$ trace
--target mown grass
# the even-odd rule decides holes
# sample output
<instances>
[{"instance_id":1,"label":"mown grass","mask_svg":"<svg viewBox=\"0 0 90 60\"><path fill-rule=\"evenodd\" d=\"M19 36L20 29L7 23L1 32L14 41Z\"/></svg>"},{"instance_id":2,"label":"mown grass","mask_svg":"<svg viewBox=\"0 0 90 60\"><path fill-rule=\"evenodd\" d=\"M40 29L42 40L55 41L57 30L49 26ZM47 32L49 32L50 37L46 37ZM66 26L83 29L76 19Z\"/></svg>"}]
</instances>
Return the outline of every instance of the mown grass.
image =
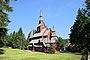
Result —
<instances>
[{"instance_id":1,"label":"mown grass","mask_svg":"<svg viewBox=\"0 0 90 60\"><path fill-rule=\"evenodd\" d=\"M1 49L2 49L4 54L0 54L0 60L80 60L81 56L82 55L78 55L71 53L62 53L48 54L40 52L33 52L27 51L16 49L2 48L0 48Z\"/></svg>"}]
</instances>

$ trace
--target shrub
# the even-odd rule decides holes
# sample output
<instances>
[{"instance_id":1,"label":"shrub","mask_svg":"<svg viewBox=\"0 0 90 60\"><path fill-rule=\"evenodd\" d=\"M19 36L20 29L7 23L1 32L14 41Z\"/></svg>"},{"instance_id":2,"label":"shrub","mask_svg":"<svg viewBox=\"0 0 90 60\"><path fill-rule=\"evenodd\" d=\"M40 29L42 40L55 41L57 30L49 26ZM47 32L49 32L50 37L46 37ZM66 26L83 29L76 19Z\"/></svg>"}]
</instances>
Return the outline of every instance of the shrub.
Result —
<instances>
[{"instance_id":1,"label":"shrub","mask_svg":"<svg viewBox=\"0 0 90 60\"><path fill-rule=\"evenodd\" d=\"M67 51L74 52L80 52L80 49L78 47L71 45L67 48Z\"/></svg>"},{"instance_id":2,"label":"shrub","mask_svg":"<svg viewBox=\"0 0 90 60\"><path fill-rule=\"evenodd\" d=\"M55 53L54 48L51 44L50 46L46 51L46 53L53 54Z\"/></svg>"},{"instance_id":3,"label":"shrub","mask_svg":"<svg viewBox=\"0 0 90 60\"><path fill-rule=\"evenodd\" d=\"M61 48L62 51L64 51L64 48Z\"/></svg>"}]
</instances>

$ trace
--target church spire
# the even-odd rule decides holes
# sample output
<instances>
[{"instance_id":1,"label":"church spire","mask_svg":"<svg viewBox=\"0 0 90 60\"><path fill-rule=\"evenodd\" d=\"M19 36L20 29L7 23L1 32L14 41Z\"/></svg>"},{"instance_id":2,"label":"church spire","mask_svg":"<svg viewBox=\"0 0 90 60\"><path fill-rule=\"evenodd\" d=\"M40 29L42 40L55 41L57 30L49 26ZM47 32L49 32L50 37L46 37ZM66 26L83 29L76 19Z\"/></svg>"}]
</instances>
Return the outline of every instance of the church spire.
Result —
<instances>
[{"instance_id":1,"label":"church spire","mask_svg":"<svg viewBox=\"0 0 90 60\"><path fill-rule=\"evenodd\" d=\"M34 33L33 28L32 26L32 32L31 30L30 38L32 38Z\"/></svg>"},{"instance_id":2,"label":"church spire","mask_svg":"<svg viewBox=\"0 0 90 60\"><path fill-rule=\"evenodd\" d=\"M32 27L32 32L33 30L33 25Z\"/></svg>"},{"instance_id":3,"label":"church spire","mask_svg":"<svg viewBox=\"0 0 90 60\"><path fill-rule=\"evenodd\" d=\"M53 26L53 30L55 33L54 24Z\"/></svg>"},{"instance_id":4,"label":"church spire","mask_svg":"<svg viewBox=\"0 0 90 60\"><path fill-rule=\"evenodd\" d=\"M40 17L39 23L37 27L37 31L40 32L41 32L41 31L45 26L45 25L42 18L42 13L40 9L40 14L39 19Z\"/></svg>"},{"instance_id":5,"label":"church spire","mask_svg":"<svg viewBox=\"0 0 90 60\"><path fill-rule=\"evenodd\" d=\"M42 19L43 21L42 15L42 11L40 9L40 17L39 15L41 21Z\"/></svg>"},{"instance_id":6,"label":"church spire","mask_svg":"<svg viewBox=\"0 0 90 60\"><path fill-rule=\"evenodd\" d=\"M55 37L56 37L55 28L54 30L54 26L53 24L52 36Z\"/></svg>"}]
</instances>

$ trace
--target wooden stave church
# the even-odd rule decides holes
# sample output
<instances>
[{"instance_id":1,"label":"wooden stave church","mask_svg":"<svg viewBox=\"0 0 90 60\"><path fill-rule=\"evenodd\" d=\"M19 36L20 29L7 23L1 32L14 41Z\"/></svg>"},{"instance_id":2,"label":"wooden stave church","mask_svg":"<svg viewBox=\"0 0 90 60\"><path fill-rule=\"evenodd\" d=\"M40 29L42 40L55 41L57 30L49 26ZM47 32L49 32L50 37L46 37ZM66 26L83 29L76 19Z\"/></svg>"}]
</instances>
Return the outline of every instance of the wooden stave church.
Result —
<instances>
[{"instance_id":1,"label":"wooden stave church","mask_svg":"<svg viewBox=\"0 0 90 60\"><path fill-rule=\"evenodd\" d=\"M33 27L30 35L30 39L28 40L30 40L29 45L29 49L33 51L37 51L46 52L46 51L48 48L49 46L50 48L50 43L54 48L54 50L55 52L60 51L60 45L57 43L59 42L57 36L55 32L54 25L53 26L53 30L52 30L46 26L45 25L42 17L42 13L40 9L40 14L39 19L40 17L39 23L37 27L37 31L38 32L34 33Z\"/></svg>"}]
</instances>

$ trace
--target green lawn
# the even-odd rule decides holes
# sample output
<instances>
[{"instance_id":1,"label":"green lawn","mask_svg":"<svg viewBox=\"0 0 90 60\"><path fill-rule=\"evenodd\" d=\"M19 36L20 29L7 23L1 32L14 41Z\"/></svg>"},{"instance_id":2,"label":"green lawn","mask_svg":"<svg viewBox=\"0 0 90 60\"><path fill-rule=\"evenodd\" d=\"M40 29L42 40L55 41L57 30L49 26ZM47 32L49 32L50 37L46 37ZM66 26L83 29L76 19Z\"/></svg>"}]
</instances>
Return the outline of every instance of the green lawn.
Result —
<instances>
[{"instance_id":1,"label":"green lawn","mask_svg":"<svg viewBox=\"0 0 90 60\"><path fill-rule=\"evenodd\" d=\"M49 54L38 52L22 51L24 50L14 49L4 48L0 48L0 51L4 53L0 54L0 60L80 60L81 56L82 55L78 55L71 53L59 53L53 54Z\"/></svg>"}]
</instances>

